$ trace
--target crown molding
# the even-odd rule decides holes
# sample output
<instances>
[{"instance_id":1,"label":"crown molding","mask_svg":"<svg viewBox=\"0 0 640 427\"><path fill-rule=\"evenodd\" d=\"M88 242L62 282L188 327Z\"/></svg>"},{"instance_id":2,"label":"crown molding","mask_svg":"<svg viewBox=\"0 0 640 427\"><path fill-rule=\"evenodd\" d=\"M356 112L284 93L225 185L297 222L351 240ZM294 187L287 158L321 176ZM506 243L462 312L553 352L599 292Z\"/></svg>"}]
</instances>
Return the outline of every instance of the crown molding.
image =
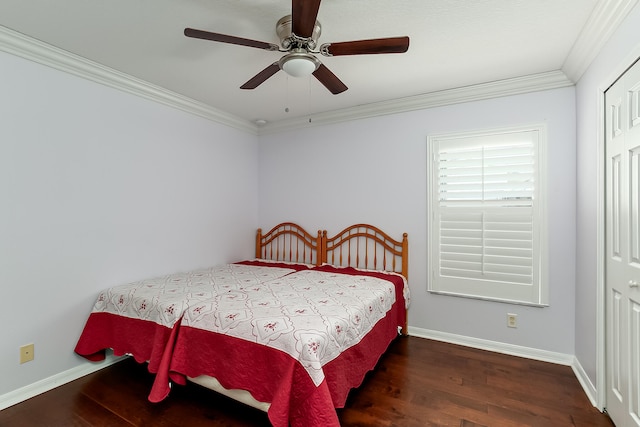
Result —
<instances>
[{"instance_id":1,"label":"crown molding","mask_svg":"<svg viewBox=\"0 0 640 427\"><path fill-rule=\"evenodd\" d=\"M274 122L260 127L249 121L176 93L68 52L4 27L0 26L0 50L59 70L214 121L237 129L260 135L308 127L430 108L570 86L579 80L602 47L639 0L600 0L595 7L566 60L561 70L462 87L326 112Z\"/></svg>"},{"instance_id":2,"label":"crown molding","mask_svg":"<svg viewBox=\"0 0 640 427\"><path fill-rule=\"evenodd\" d=\"M543 73L468 86L429 93L393 100L363 105L351 108L337 110L270 123L258 129L259 135L285 131L307 127L354 120L443 106L527 93L566 87L575 85L562 71L558 70Z\"/></svg>"},{"instance_id":3,"label":"crown molding","mask_svg":"<svg viewBox=\"0 0 640 427\"><path fill-rule=\"evenodd\" d=\"M639 0L600 0L596 5L590 16L573 46L562 67L562 71L575 83L579 80L605 44L634 7L635 7Z\"/></svg>"},{"instance_id":4,"label":"crown molding","mask_svg":"<svg viewBox=\"0 0 640 427\"><path fill-rule=\"evenodd\" d=\"M126 74L45 43L4 27L0 26L0 50L8 53L112 88L113 88L160 103L225 125L255 134L257 133L256 127L253 123L184 96Z\"/></svg>"}]
</instances>

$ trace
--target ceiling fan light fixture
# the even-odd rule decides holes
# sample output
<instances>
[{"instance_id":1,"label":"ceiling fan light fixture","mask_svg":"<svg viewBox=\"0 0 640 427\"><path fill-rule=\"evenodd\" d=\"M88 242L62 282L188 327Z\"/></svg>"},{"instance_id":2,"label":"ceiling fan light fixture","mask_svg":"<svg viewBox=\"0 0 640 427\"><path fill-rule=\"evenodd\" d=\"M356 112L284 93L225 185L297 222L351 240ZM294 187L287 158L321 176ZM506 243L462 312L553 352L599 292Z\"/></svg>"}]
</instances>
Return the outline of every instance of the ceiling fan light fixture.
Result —
<instances>
[{"instance_id":1,"label":"ceiling fan light fixture","mask_svg":"<svg viewBox=\"0 0 640 427\"><path fill-rule=\"evenodd\" d=\"M318 59L305 51L293 52L283 56L279 62L280 68L292 77L305 77L311 75L318 67L320 63Z\"/></svg>"},{"instance_id":2,"label":"ceiling fan light fixture","mask_svg":"<svg viewBox=\"0 0 640 427\"><path fill-rule=\"evenodd\" d=\"M293 58L285 62L284 62L282 67L284 71L288 74L293 77L305 77L310 75L314 72L316 68L314 63L308 59L302 58Z\"/></svg>"}]
</instances>

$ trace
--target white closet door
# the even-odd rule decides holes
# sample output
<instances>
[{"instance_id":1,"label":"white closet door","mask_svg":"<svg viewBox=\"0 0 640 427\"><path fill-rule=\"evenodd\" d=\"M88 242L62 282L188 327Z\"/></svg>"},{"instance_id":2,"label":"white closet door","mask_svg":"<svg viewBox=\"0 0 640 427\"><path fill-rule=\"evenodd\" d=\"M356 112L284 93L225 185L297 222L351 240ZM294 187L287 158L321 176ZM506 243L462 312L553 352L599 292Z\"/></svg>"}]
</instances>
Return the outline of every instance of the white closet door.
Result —
<instances>
[{"instance_id":1,"label":"white closet door","mask_svg":"<svg viewBox=\"0 0 640 427\"><path fill-rule=\"evenodd\" d=\"M617 427L640 427L640 133L640 61L623 75L605 94L606 113L605 136L606 150L606 285L607 383L606 408Z\"/></svg>"}]
</instances>

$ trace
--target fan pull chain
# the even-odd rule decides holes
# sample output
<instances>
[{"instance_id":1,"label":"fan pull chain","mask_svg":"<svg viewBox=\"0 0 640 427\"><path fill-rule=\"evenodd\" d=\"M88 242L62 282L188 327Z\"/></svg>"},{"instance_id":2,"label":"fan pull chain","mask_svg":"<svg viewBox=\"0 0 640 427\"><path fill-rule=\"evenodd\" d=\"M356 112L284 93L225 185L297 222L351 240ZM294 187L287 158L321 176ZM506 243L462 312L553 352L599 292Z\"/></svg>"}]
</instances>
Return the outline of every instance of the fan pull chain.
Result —
<instances>
[{"instance_id":1,"label":"fan pull chain","mask_svg":"<svg viewBox=\"0 0 640 427\"><path fill-rule=\"evenodd\" d=\"M285 110L284 108L285 113L289 113L290 109L289 108L289 93L290 89L289 82L290 77L287 75L286 74L285 81L285 87L286 85L285 92Z\"/></svg>"},{"instance_id":2,"label":"fan pull chain","mask_svg":"<svg viewBox=\"0 0 640 427\"><path fill-rule=\"evenodd\" d=\"M309 117L308 116L308 121L310 124L312 120L311 115L311 108L312 103L311 99L312 95L311 82L311 76L309 76L307 80L308 86L308 90L307 109Z\"/></svg>"}]
</instances>

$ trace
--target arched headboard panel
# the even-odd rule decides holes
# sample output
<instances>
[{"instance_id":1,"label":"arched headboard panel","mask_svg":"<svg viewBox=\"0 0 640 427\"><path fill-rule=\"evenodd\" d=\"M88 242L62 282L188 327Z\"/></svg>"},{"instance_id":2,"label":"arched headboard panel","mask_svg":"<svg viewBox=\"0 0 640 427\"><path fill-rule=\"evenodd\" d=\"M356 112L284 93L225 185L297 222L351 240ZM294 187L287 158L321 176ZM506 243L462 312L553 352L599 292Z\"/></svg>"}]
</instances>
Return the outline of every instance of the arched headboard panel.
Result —
<instances>
[{"instance_id":1,"label":"arched headboard panel","mask_svg":"<svg viewBox=\"0 0 640 427\"><path fill-rule=\"evenodd\" d=\"M323 247L321 251L324 257L322 262L338 266L348 266L365 269L391 271L401 274L408 280L408 236L405 232L400 241L393 238L378 228L368 224L356 224L346 228L331 238L324 231L322 241Z\"/></svg>"},{"instance_id":2,"label":"arched headboard panel","mask_svg":"<svg viewBox=\"0 0 640 427\"><path fill-rule=\"evenodd\" d=\"M275 226L271 230L264 234L262 233L262 229L258 229L256 237L256 258L276 261L280 261L320 265L323 261L323 257L320 251L322 247L322 234L320 229L315 237L300 226L291 222L286 222Z\"/></svg>"}]
</instances>

